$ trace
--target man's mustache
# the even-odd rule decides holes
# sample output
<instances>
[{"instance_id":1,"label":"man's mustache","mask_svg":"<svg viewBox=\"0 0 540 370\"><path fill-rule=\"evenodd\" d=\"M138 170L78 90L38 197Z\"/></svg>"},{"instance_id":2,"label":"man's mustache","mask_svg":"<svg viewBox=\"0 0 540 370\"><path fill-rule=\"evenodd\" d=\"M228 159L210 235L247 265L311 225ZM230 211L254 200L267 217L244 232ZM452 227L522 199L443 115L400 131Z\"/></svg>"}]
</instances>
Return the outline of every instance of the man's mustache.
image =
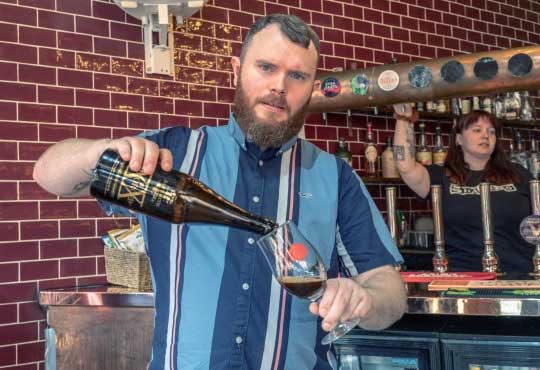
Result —
<instances>
[{"instance_id":1,"label":"man's mustache","mask_svg":"<svg viewBox=\"0 0 540 370\"><path fill-rule=\"evenodd\" d=\"M267 96L257 99L257 103L262 103L278 107L284 109L285 111L290 112L290 110L288 105L285 99L281 96Z\"/></svg>"}]
</instances>

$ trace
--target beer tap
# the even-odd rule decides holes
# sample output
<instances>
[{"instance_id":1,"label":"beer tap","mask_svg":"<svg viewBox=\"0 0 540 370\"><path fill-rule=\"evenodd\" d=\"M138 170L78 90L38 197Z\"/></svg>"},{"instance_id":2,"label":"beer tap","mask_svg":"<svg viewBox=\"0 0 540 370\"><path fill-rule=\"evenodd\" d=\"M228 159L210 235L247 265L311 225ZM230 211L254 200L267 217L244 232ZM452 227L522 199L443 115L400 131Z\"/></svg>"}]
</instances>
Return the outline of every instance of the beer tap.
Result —
<instances>
[{"instance_id":1,"label":"beer tap","mask_svg":"<svg viewBox=\"0 0 540 370\"><path fill-rule=\"evenodd\" d=\"M479 184L480 190L481 209L484 245L484 253L482 257L483 272L498 272L499 259L494 249L494 240L492 219L491 215L490 192L490 184L484 182Z\"/></svg>"},{"instance_id":2,"label":"beer tap","mask_svg":"<svg viewBox=\"0 0 540 370\"><path fill-rule=\"evenodd\" d=\"M397 220L396 217L396 187L386 187L386 201L388 217L388 224L390 233L393 240L397 247L399 241Z\"/></svg>"},{"instance_id":3,"label":"beer tap","mask_svg":"<svg viewBox=\"0 0 540 370\"><path fill-rule=\"evenodd\" d=\"M431 191L432 209L434 224L434 240L435 252L432 260L434 269L434 272L439 273L447 272L448 268L448 260L445 249L444 234L444 229L442 215L441 189L441 185L431 185Z\"/></svg>"},{"instance_id":4,"label":"beer tap","mask_svg":"<svg viewBox=\"0 0 540 370\"><path fill-rule=\"evenodd\" d=\"M536 249L532 260L534 269L532 275L540 276L540 203L540 180L530 180L529 182L531 197L531 204L533 215L529 216L523 220L520 226L520 232L527 241L535 245Z\"/></svg>"}]
</instances>

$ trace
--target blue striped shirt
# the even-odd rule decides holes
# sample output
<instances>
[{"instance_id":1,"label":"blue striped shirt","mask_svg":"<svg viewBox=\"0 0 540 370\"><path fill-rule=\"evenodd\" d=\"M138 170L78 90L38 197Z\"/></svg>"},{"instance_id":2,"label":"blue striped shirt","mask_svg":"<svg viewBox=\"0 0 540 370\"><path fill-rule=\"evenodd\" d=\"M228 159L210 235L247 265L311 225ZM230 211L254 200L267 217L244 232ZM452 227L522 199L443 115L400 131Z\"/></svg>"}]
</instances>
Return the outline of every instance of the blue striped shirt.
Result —
<instances>
[{"instance_id":1,"label":"blue striped shirt","mask_svg":"<svg viewBox=\"0 0 540 370\"><path fill-rule=\"evenodd\" d=\"M226 369L231 370L330 369L327 359L328 346L319 344L325 334L320 327L320 319L309 312L309 301L289 295L275 280L255 242L259 235L239 229L218 225L188 223L176 225L139 214L139 221L144 231L147 250L151 264L155 298L155 325L150 370ZM183 127L174 127L142 134L147 138L172 151L175 169L196 177L226 198L249 211L275 220L279 223L292 219L320 252L328 269L328 277L353 276L379 266L401 262L401 258L378 211L361 180L345 162L301 139L293 138L279 149L260 152L256 146L248 142L232 115L227 126L209 127L193 130ZM108 205L108 213L119 211Z\"/></svg>"}]
</instances>

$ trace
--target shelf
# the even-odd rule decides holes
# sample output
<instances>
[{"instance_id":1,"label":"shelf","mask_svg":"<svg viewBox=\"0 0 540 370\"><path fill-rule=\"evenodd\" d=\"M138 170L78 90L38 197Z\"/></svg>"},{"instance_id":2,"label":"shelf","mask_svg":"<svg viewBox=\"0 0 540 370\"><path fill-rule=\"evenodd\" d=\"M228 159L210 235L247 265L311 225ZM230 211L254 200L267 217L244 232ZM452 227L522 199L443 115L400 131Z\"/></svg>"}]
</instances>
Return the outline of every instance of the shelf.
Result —
<instances>
[{"instance_id":1,"label":"shelf","mask_svg":"<svg viewBox=\"0 0 540 370\"><path fill-rule=\"evenodd\" d=\"M369 184L373 184L378 183L383 184L387 183L388 184L404 184L403 180L400 178L392 178L374 177L370 177L362 176L361 178L364 183Z\"/></svg>"}]
</instances>

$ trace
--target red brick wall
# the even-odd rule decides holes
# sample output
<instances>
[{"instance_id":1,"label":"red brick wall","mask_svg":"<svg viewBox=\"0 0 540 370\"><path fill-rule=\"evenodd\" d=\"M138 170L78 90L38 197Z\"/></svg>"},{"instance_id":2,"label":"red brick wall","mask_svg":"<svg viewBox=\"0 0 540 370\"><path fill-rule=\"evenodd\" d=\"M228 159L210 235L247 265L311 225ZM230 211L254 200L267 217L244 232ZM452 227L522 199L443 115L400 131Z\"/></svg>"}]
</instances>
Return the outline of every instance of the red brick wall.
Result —
<instances>
[{"instance_id":1,"label":"red brick wall","mask_svg":"<svg viewBox=\"0 0 540 370\"><path fill-rule=\"evenodd\" d=\"M354 60L359 68L388 62L393 54L401 61L448 56L457 53L519 46L540 41L539 4L531 1L439 0L341 0L289 0L269 1L247 0L210 0L201 13L181 26L176 35L176 77L146 76L143 67L142 31L137 20L127 16L110 0L0 0L0 369L42 370L44 316L36 303L36 289L105 282L101 237L110 228L128 226L129 220L104 218L93 199L59 199L40 189L31 179L34 160L53 142L72 137L96 138L132 135L144 130L176 125L195 127L226 123L233 94L229 57L239 53L242 37L256 17L272 12L291 12L310 22L321 37L321 68L349 67ZM327 126L318 115L310 117L306 130L307 137L323 149L334 151L336 139L344 132L343 116L331 116ZM366 117L355 116L351 148L355 156L354 165L358 168L362 162ZM394 125L384 118L370 117L381 149L386 136L390 135ZM422 210L427 206L417 201L402 185L399 206L406 210ZM369 189L382 207L384 188L379 185L370 185Z\"/></svg>"}]
</instances>

